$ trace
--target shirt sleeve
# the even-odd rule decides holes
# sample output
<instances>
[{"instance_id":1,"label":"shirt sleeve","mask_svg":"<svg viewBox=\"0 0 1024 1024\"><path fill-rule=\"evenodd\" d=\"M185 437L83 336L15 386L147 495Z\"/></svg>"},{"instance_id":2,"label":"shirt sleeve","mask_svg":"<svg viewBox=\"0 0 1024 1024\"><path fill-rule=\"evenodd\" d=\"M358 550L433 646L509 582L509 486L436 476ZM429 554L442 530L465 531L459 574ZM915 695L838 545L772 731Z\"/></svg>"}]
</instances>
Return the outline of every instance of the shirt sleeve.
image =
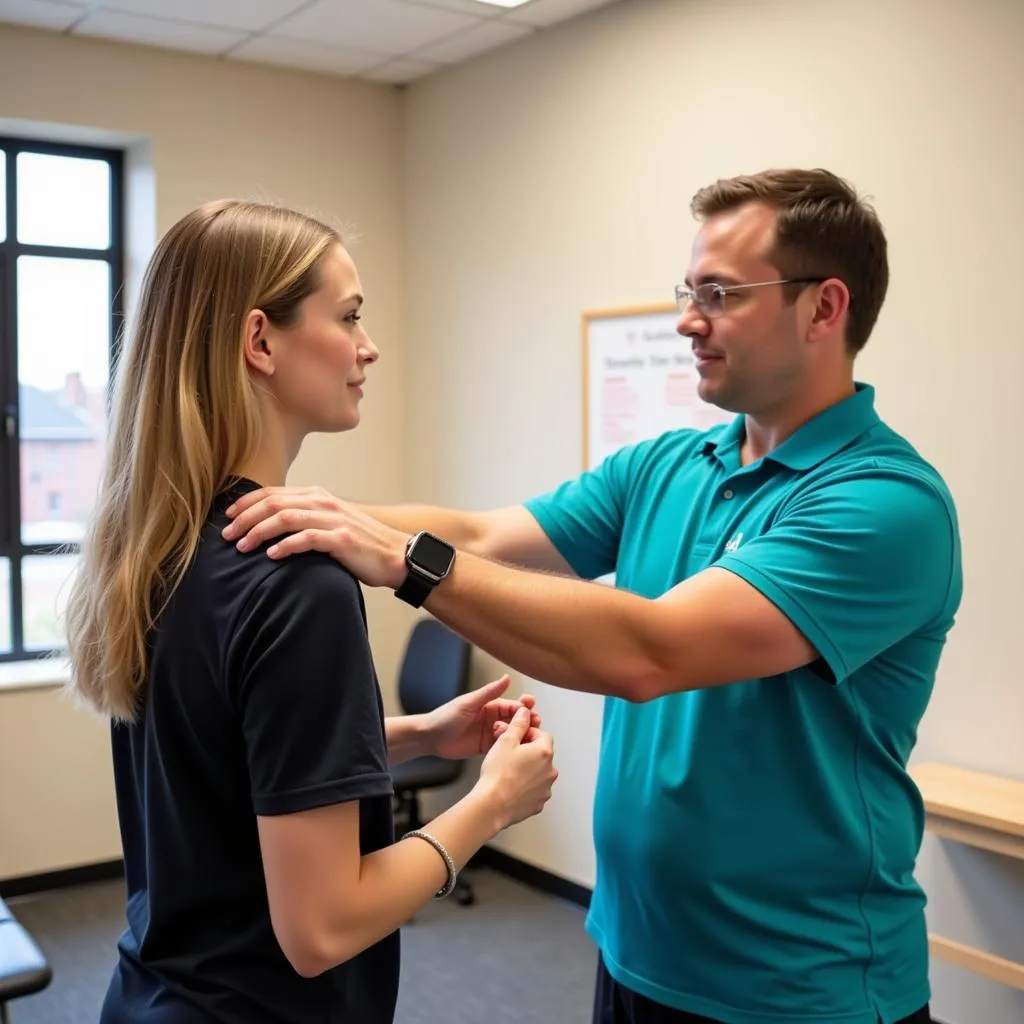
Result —
<instances>
[{"instance_id":1,"label":"shirt sleeve","mask_svg":"<svg viewBox=\"0 0 1024 1024\"><path fill-rule=\"evenodd\" d=\"M907 469L876 465L842 479L807 488L793 500L770 529L714 563L738 575L764 594L801 630L826 663L837 683L902 639L917 631L948 629L961 596L959 532L951 499L936 479Z\"/></svg>"},{"instance_id":2,"label":"shirt sleeve","mask_svg":"<svg viewBox=\"0 0 1024 1024\"><path fill-rule=\"evenodd\" d=\"M333 560L317 552L285 558L256 588L236 624L227 654L227 680L239 715L250 776L253 808L258 815L289 814L320 806L392 794L380 694L367 635L361 591L355 579Z\"/></svg>"},{"instance_id":3,"label":"shirt sleeve","mask_svg":"<svg viewBox=\"0 0 1024 1024\"><path fill-rule=\"evenodd\" d=\"M577 575L584 579L594 579L615 571L631 485L653 441L622 448L606 458L594 468L546 493L524 503L559 552Z\"/></svg>"}]
</instances>

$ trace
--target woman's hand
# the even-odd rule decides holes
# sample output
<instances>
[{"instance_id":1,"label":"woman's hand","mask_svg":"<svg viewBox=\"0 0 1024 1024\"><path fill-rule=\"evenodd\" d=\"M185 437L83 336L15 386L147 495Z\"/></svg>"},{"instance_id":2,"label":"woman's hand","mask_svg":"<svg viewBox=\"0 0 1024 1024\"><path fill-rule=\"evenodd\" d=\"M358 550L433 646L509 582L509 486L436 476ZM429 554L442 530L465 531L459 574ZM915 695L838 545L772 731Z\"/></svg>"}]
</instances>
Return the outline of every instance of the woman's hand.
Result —
<instances>
[{"instance_id":1,"label":"woman's hand","mask_svg":"<svg viewBox=\"0 0 1024 1024\"><path fill-rule=\"evenodd\" d=\"M539 813L551 797L552 788L559 775L553 764L554 743L550 734L532 728L529 723L531 712L523 706L509 723L498 723L496 728L501 734L482 762L479 779L469 797L483 800L493 810L495 825L499 831ZM527 743L530 732L534 737Z\"/></svg>"},{"instance_id":2,"label":"woman's hand","mask_svg":"<svg viewBox=\"0 0 1024 1024\"><path fill-rule=\"evenodd\" d=\"M487 754L498 737L507 727L521 706L530 711L530 722L525 734L524 742L532 741L541 723L540 716L534 711L535 699L527 694L518 699L501 699L510 682L510 676L503 676L477 689L455 698L426 715L426 747L437 756L452 759L462 759Z\"/></svg>"}]
</instances>

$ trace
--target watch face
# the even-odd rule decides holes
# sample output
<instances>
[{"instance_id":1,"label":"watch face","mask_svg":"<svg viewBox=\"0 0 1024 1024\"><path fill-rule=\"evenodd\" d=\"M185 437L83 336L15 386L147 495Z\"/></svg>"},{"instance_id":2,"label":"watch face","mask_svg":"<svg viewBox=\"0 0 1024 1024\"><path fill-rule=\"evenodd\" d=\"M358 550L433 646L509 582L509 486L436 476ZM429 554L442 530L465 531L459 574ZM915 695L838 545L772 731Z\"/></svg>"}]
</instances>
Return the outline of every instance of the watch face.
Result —
<instances>
[{"instance_id":1,"label":"watch face","mask_svg":"<svg viewBox=\"0 0 1024 1024\"><path fill-rule=\"evenodd\" d=\"M427 572L438 577L443 577L449 571L454 555L453 548L430 534L424 533L417 538L410 554L413 561Z\"/></svg>"}]
</instances>

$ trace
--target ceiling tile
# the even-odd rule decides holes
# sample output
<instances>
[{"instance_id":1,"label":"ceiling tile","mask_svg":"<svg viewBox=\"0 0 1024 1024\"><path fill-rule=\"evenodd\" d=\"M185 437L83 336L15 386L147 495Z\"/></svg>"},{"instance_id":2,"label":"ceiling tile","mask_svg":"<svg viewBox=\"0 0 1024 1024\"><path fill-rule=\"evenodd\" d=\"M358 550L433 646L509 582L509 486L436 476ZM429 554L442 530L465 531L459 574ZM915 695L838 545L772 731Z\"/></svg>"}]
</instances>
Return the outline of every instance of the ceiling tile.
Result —
<instances>
[{"instance_id":1,"label":"ceiling tile","mask_svg":"<svg viewBox=\"0 0 1024 1024\"><path fill-rule=\"evenodd\" d=\"M403 84L430 73L438 69L438 65L429 62L407 59L394 60L371 71L362 76L373 81Z\"/></svg>"},{"instance_id":2,"label":"ceiling tile","mask_svg":"<svg viewBox=\"0 0 1024 1024\"><path fill-rule=\"evenodd\" d=\"M413 6L418 6L466 14L474 17L486 19L498 17L503 13L503 8L489 4L478 2L478 0L401 0L401 3Z\"/></svg>"},{"instance_id":3,"label":"ceiling tile","mask_svg":"<svg viewBox=\"0 0 1024 1024\"><path fill-rule=\"evenodd\" d=\"M102 0L97 6L108 10L175 19L199 24L254 31L262 29L305 5L308 0L175 0L171 3L166 0Z\"/></svg>"},{"instance_id":4,"label":"ceiling tile","mask_svg":"<svg viewBox=\"0 0 1024 1024\"><path fill-rule=\"evenodd\" d=\"M310 39L320 42L335 43L357 49L396 55L436 41L476 24L478 20L467 15L390 0L375 0L371 2L338 4L335 0L319 0L314 5L287 19L273 29L272 34L291 38Z\"/></svg>"},{"instance_id":5,"label":"ceiling tile","mask_svg":"<svg viewBox=\"0 0 1024 1024\"><path fill-rule=\"evenodd\" d=\"M83 16L86 10L83 6L45 0L0 0L0 22L5 22L61 31L67 28Z\"/></svg>"},{"instance_id":6,"label":"ceiling tile","mask_svg":"<svg viewBox=\"0 0 1024 1024\"><path fill-rule=\"evenodd\" d=\"M311 41L284 39L271 36L260 36L247 41L230 53L231 59L306 69L344 75L355 75L384 63L388 58L384 56Z\"/></svg>"},{"instance_id":7,"label":"ceiling tile","mask_svg":"<svg viewBox=\"0 0 1024 1024\"><path fill-rule=\"evenodd\" d=\"M241 61L281 65L389 82L409 82L446 64L453 64L509 42L531 32L619 0L531 0L519 8L496 7L473 0L0 0L0 21L208 54L226 54Z\"/></svg>"},{"instance_id":8,"label":"ceiling tile","mask_svg":"<svg viewBox=\"0 0 1024 1024\"><path fill-rule=\"evenodd\" d=\"M182 22L104 11L97 11L87 16L75 30L75 34L115 39L174 49L179 49L206 54L221 53L245 39L245 33Z\"/></svg>"},{"instance_id":9,"label":"ceiling tile","mask_svg":"<svg viewBox=\"0 0 1024 1024\"><path fill-rule=\"evenodd\" d=\"M512 9L505 14L505 19L512 22L540 27L552 25L588 11L615 3L620 0L532 0L521 7Z\"/></svg>"},{"instance_id":10,"label":"ceiling tile","mask_svg":"<svg viewBox=\"0 0 1024 1024\"><path fill-rule=\"evenodd\" d=\"M529 34L533 31L530 27L512 24L501 21L490 21L468 29L442 41L417 50L414 55L416 58L443 64L454 63L505 44Z\"/></svg>"}]
</instances>

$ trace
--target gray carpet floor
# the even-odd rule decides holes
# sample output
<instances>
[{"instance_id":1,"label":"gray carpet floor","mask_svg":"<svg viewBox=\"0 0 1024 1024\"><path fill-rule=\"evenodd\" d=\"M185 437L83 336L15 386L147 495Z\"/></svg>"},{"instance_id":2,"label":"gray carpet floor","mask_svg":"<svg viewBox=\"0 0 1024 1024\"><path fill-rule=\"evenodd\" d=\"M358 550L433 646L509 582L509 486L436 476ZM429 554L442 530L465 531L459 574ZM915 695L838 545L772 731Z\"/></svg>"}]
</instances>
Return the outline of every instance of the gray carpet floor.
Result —
<instances>
[{"instance_id":1,"label":"gray carpet floor","mask_svg":"<svg viewBox=\"0 0 1024 1024\"><path fill-rule=\"evenodd\" d=\"M548 896L484 867L470 873L477 897L475 905L465 908L451 901L430 904L403 931L403 964L396 1024L589 1024L596 951L583 929L584 911L575 905ZM11 1024L95 1024L115 955L115 942L124 926L123 889L121 882L107 882L9 900L11 909L32 933L53 966L54 980L45 992L11 1004Z\"/></svg>"}]
</instances>

